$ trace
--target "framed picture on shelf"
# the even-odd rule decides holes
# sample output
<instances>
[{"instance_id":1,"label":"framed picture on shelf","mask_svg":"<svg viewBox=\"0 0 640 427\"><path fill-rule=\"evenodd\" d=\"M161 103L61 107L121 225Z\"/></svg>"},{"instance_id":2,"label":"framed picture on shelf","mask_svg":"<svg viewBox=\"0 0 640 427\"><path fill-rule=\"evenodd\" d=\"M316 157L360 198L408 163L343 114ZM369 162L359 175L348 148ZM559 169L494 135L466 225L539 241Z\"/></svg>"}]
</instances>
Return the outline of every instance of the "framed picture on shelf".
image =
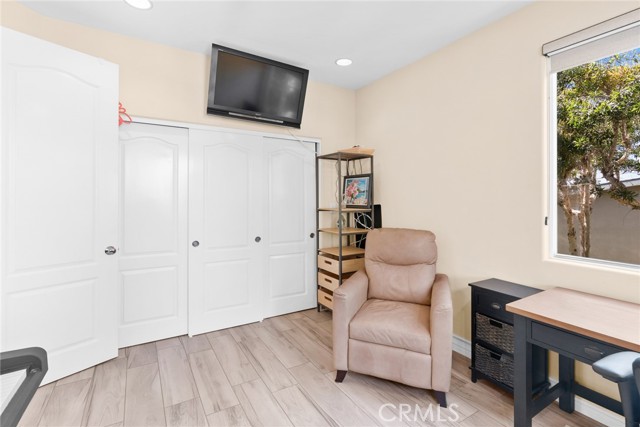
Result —
<instances>
[{"instance_id":1,"label":"framed picture on shelf","mask_svg":"<svg viewBox=\"0 0 640 427\"><path fill-rule=\"evenodd\" d=\"M344 177L343 190L343 197L342 202L345 207L357 208L358 207L369 207L371 204L370 196L371 180L371 174L363 174L361 175L350 175Z\"/></svg>"}]
</instances>

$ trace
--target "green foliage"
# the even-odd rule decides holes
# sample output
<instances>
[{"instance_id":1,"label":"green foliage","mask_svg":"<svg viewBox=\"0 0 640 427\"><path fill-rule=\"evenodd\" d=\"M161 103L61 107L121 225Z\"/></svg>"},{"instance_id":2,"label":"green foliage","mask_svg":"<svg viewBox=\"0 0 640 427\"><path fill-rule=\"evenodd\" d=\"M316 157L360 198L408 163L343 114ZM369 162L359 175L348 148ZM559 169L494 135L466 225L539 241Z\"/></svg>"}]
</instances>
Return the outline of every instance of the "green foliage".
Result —
<instances>
[{"instance_id":1,"label":"green foliage","mask_svg":"<svg viewBox=\"0 0 640 427\"><path fill-rule=\"evenodd\" d=\"M617 201L634 209L640 209L638 194L627 189L619 178L623 172L640 172L640 48L629 52L562 71L557 75L558 145L558 185L591 184L595 195L603 193L596 180L598 170L610 185L606 192ZM590 205L582 208L590 209Z\"/></svg>"}]
</instances>

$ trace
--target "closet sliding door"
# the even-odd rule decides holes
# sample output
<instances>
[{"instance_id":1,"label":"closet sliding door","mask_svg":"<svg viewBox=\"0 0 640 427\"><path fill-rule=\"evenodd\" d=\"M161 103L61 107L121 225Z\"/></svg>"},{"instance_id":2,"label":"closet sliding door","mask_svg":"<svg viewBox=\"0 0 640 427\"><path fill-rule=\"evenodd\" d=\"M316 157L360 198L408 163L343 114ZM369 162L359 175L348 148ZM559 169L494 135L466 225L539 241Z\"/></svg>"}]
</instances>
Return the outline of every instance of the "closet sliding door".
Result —
<instances>
[{"instance_id":1,"label":"closet sliding door","mask_svg":"<svg viewBox=\"0 0 640 427\"><path fill-rule=\"evenodd\" d=\"M190 132L189 229L191 245L189 249L189 331L191 335L259 321L264 318L315 307L315 210L315 144L250 134L196 130Z\"/></svg>"},{"instance_id":2,"label":"closet sliding door","mask_svg":"<svg viewBox=\"0 0 640 427\"><path fill-rule=\"evenodd\" d=\"M119 348L179 335L187 333L188 227L187 207L188 187L188 154L189 132L186 128L134 123L120 127L120 217L119 302Z\"/></svg>"},{"instance_id":3,"label":"closet sliding door","mask_svg":"<svg viewBox=\"0 0 640 427\"><path fill-rule=\"evenodd\" d=\"M310 308L316 306L316 272L315 227L315 207L316 201L315 190L315 143L288 140L269 137L265 137L263 144L267 201L264 211L267 223L266 230L268 239L265 243L266 268L264 278L265 296L264 317L270 317Z\"/></svg>"},{"instance_id":4,"label":"closet sliding door","mask_svg":"<svg viewBox=\"0 0 640 427\"><path fill-rule=\"evenodd\" d=\"M263 318L263 243L265 193L266 183L263 176L262 149L262 138L256 135L200 130L190 130L189 212L189 334L193 335L243 324L259 321Z\"/></svg>"}]
</instances>

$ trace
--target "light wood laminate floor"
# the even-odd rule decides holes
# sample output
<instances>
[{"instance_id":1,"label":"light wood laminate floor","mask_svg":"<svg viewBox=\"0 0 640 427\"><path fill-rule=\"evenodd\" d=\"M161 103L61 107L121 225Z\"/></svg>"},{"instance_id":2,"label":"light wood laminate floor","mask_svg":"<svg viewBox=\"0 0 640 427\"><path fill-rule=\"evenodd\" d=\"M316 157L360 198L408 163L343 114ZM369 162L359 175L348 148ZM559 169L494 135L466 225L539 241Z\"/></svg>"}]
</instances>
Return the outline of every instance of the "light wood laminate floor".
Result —
<instances>
[{"instance_id":1,"label":"light wood laminate floor","mask_svg":"<svg viewBox=\"0 0 640 427\"><path fill-rule=\"evenodd\" d=\"M275 426L388 426L513 426L513 401L510 395L484 381L471 383L468 367L469 360L454 353L452 389L447 395L449 409L439 410L431 392L350 372L342 384L335 383L332 359L331 313L310 310L268 319L262 322L191 337L183 336L122 349L117 358L42 387L37 392L21 421L22 426ZM554 403L534 419L534 425L540 427L571 426L600 426L596 422L576 413L564 414Z\"/></svg>"}]
</instances>

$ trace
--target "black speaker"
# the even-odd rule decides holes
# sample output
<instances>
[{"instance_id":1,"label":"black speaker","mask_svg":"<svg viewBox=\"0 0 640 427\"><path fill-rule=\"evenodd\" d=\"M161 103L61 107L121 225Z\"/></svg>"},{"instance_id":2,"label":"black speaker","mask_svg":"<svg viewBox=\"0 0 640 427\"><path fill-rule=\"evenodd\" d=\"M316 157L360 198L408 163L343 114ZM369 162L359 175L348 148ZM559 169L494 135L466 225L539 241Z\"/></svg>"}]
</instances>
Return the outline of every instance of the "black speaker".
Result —
<instances>
[{"instance_id":1,"label":"black speaker","mask_svg":"<svg viewBox=\"0 0 640 427\"><path fill-rule=\"evenodd\" d=\"M358 228L371 228L371 213L354 213L355 227ZM381 228L382 226L381 204L374 204L373 209L373 228ZM359 234L355 236L356 244L355 242L356 247L364 249L366 246L366 234Z\"/></svg>"}]
</instances>

